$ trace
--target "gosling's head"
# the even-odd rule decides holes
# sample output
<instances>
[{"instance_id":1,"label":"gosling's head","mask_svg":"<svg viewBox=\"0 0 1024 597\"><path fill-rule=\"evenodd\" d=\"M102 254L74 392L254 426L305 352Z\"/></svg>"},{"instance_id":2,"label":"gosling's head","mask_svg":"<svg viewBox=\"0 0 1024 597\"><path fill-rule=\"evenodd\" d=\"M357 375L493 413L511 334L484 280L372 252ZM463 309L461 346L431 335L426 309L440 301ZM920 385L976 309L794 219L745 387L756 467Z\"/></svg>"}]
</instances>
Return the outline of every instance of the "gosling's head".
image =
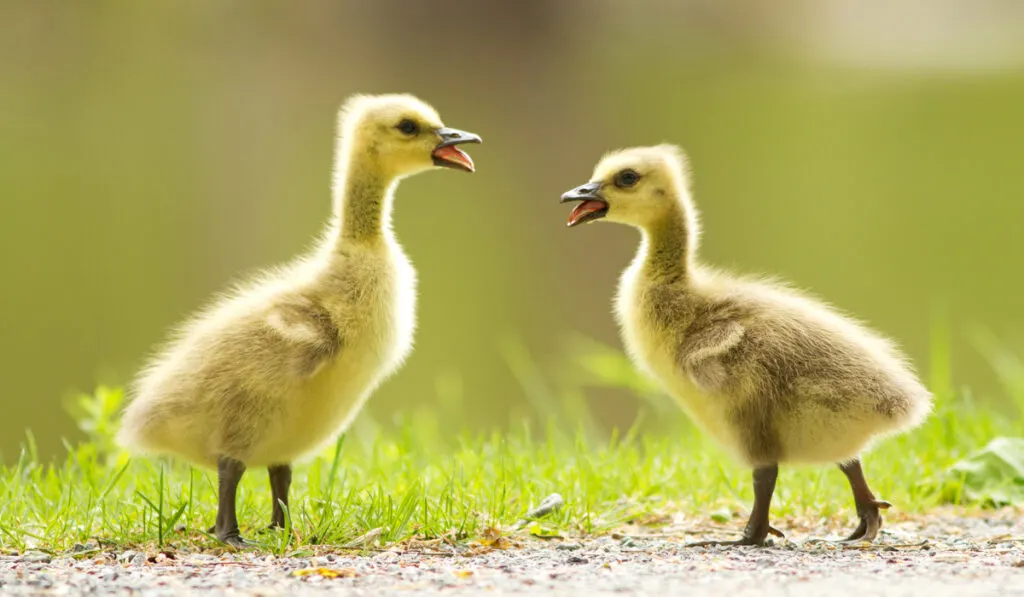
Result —
<instances>
[{"instance_id":1,"label":"gosling's head","mask_svg":"<svg viewBox=\"0 0 1024 597\"><path fill-rule=\"evenodd\" d=\"M339 130L342 142L342 155L358 154L350 157L377 166L385 176L399 178L437 167L444 167L473 172L474 164L470 156L458 148L459 143L481 143L481 138L474 134L445 126L438 114L432 107L412 95L404 94L358 95L348 99L339 114Z\"/></svg>"},{"instance_id":2,"label":"gosling's head","mask_svg":"<svg viewBox=\"0 0 1024 597\"><path fill-rule=\"evenodd\" d=\"M568 220L569 227L600 219L645 228L672 213L678 213L682 201L686 201L686 161L682 150L675 145L664 145L624 149L605 155L597 165L589 182L564 193L560 202L580 202L572 211Z\"/></svg>"}]
</instances>

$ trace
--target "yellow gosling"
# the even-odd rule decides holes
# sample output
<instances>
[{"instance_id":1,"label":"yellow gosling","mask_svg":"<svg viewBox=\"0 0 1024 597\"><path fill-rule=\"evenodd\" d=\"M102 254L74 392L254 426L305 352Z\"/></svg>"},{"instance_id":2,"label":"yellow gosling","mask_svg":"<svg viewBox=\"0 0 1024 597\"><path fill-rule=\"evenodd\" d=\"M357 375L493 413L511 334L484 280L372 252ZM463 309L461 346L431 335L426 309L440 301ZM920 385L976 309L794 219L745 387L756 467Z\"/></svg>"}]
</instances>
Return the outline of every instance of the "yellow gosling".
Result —
<instances>
[{"instance_id":1,"label":"yellow gosling","mask_svg":"<svg viewBox=\"0 0 1024 597\"><path fill-rule=\"evenodd\" d=\"M219 471L219 503L216 524L212 530L220 540L235 546L243 546L235 511L235 491L246 467L268 467L273 500L272 527L284 527L292 462L316 451L346 428L377 385L398 369L412 348L415 324L416 273L391 230L391 214L395 188L402 178L440 166L473 172L473 161L456 145L481 141L476 135L445 127L434 108L409 95L354 96L341 108L334 178L334 215L315 250L232 291L192 318L152 360L135 382L119 435L121 444L137 452L171 454Z\"/></svg>"},{"instance_id":2,"label":"yellow gosling","mask_svg":"<svg viewBox=\"0 0 1024 597\"><path fill-rule=\"evenodd\" d=\"M860 455L877 438L919 425L931 411L931 397L899 351L890 342L824 304L773 281L738 277L706 267L697 260L699 217L690 196L685 156L677 146L664 145L620 150L602 158L589 182L562 195L562 202L579 202L570 214L568 226L601 220L631 225L641 230L642 240L636 257L622 275L614 310L624 343L635 365L658 381L696 423L736 458L753 469L755 503L741 540L697 544L763 545L769 533L783 535L769 525L769 509L780 463L837 463L850 482L860 522L847 541L874 541L881 525L880 510L891 506L873 495L862 473Z\"/></svg>"}]
</instances>

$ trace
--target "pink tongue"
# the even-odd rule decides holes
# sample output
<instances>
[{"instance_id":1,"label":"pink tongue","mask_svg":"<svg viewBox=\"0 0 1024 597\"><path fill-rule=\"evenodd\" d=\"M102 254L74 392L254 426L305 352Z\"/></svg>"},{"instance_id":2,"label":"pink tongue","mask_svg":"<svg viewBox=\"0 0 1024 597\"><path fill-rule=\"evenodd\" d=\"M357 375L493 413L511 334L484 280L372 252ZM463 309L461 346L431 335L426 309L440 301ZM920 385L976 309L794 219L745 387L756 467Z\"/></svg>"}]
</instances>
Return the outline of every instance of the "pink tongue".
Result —
<instances>
[{"instance_id":1,"label":"pink tongue","mask_svg":"<svg viewBox=\"0 0 1024 597\"><path fill-rule=\"evenodd\" d=\"M604 203L599 201L589 200L578 204L572 211L569 216L568 225L571 226L575 225L579 220L588 214L602 210L607 206Z\"/></svg>"},{"instance_id":2,"label":"pink tongue","mask_svg":"<svg viewBox=\"0 0 1024 597\"><path fill-rule=\"evenodd\" d=\"M462 165L470 171L474 171L474 164L470 156L455 146L446 146L433 151L433 155L438 158L446 161Z\"/></svg>"}]
</instances>

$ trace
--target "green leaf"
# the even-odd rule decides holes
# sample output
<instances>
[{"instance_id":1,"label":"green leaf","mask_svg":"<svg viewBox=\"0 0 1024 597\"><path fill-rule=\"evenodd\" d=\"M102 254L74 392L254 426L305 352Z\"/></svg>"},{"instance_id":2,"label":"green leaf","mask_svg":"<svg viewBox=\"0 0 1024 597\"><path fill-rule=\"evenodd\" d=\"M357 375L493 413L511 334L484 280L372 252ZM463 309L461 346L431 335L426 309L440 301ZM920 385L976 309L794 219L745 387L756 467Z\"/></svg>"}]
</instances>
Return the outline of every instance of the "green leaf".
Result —
<instances>
[{"instance_id":1,"label":"green leaf","mask_svg":"<svg viewBox=\"0 0 1024 597\"><path fill-rule=\"evenodd\" d=\"M997 506L1024 503L1024 438L998 437L981 449L954 464L948 471L948 475L962 483L964 496L971 501L987 502Z\"/></svg>"},{"instance_id":2,"label":"green leaf","mask_svg":"<svg viewBox=\"0 0 1024 597\"><path fill-rule=\"evenodd\" d=\"M546 527L537 522L532 522L527 528L528 532L533 536L544 539L561 538L560 533L554 529Z\"/></svg>"},{"instance_id":3,"label":"green leaf","mask_svg":"<svg viewBox=\"0 0 1024 597\"><path fill-rule=\"evenodd\" d=\"M710 518L715 522L720 523L724 523L728 522L733 519L732 512L727 508L721 508L711 513Z\"/></svg>"}]
</instances>

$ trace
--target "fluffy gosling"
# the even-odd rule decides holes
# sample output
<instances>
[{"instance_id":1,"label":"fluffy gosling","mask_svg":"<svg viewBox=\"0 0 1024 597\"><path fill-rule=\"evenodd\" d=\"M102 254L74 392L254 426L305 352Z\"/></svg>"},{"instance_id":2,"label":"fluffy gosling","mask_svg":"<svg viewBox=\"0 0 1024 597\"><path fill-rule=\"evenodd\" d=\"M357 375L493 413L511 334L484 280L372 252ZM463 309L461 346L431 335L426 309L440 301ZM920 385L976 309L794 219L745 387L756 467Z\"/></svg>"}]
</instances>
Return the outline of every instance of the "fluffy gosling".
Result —
<instances>
[{"instance_id":1,"label":"fluffy gosling","mask_svg":"<svg viewBox=\"0 0 1024 597\"><path fill-rule=\"evenodd\" d=\"M284 527L293 460L318 450L347 427L371 392L400 366L412 348L415 323L416 273L391 230L393 194L400 179L439 166L474 172L473 161L455 145L481 142L477 135L445 127L435 109L409 94L353 97L340 110L333 185L334 214L315 250L284 267L267 272L219 300L188 322L142 372L133 387L134 397L125 411L119 438L122 445L139 452L173 454L199 465L218 469L219 509L212 532L225 543L242 547L235 508L236 488L247 466L268 467L273 503L271 527Z\"/></svg>"},{"instance_id":2,"label":"fluffy gosling","mask_svg":"<svg viewBox=\"0 0 1024 597\"><path fill-rule=\"evenodd\" d=\"M774 282L730 276L704 266L697 261L698 216L690 197L685 157L678 147L665 145L622 150L603 157L589 182L563 194L561 202L578 202L568 218L569 227L600 219L635 226L643 235L635 258L621 277L615 311L625 346L635 364L655 379L676 399L688 415L740 461L753 468L755 502L741 540L700 542L699 544L763 545L769 533L783 535L769 525L769 510L780 463L837 463L849 480L860 522L847 541L874 541L881 525L880 510L891 506L873 495L864 477L859 455L878 437L917 426L931 410L931 397L894 345L823 304Z\"/></svg>"}]
</instances>

